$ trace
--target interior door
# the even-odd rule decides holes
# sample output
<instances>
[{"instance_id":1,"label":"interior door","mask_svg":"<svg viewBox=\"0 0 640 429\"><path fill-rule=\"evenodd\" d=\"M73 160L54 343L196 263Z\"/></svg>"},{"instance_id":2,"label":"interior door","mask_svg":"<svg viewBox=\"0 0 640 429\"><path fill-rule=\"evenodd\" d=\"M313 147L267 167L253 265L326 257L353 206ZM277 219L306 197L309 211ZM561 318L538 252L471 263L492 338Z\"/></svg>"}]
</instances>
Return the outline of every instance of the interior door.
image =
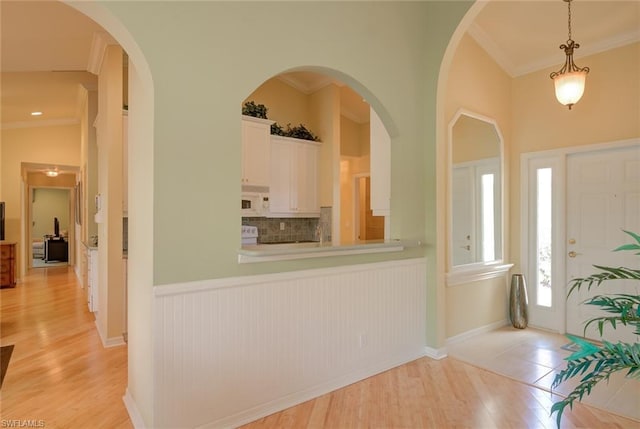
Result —
<instances>
[{"instance_id":1,"label":"interior door","mask_svg":"<svg viewBox=\"0 0 640 429\"><path fill-rule=\"evenodd\" d=\"M631 147L574 154L569 156L567 162L567 221L566 263L568 280L578 277L585 277L597 271L592 265L638 267L638 257L631 252L611 252L618 246L631 240L622 230L640 232L640 145ZM584 286L579 292L574 291L567 301L566 318L568 333L597 340L601 339L596 324L592 324L584 333L584 323L591 318L605 313L597 311L593 306L582 304L589 297L599 294L624 293L638 294L637 285L630 281L616 281L606 282L590 291ZM631 327L619 326L614 330L610 327L605 327L603 339L611 342L622 341L636 341Z\"/></svg>"}]
</instances>

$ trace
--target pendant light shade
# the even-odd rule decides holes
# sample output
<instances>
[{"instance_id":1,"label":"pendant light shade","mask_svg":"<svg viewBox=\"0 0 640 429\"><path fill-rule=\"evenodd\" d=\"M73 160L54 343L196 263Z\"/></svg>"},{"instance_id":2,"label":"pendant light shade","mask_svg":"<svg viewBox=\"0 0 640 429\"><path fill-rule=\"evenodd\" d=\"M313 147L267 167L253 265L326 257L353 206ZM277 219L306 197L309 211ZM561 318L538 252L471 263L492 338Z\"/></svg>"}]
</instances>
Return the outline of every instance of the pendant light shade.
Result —
<instances>
[{"instance_id":1,"label":"pendant light shade","mask_svg":"<svg viewBox=\"0 0 640 429\"><path fill-rule=\"evenodd\" d=\"M560 71L551 73L550 77L554 80L556 98L560 103L569 107L569 109L580 100L584 93L586 80L586 76L590 71L588 67L579 68L574 62L573 57L574 50L581 46L571 39L571 0L562 0L568 3L568 39L566 43L561 45L560 49L564 50L566 57L565 63Z\"/></svg>"},{"instance_id":2,"label":"pendant light shade","mask_svg":"<svg viewBox=\"0 0 640 429\"><path fill-rule=\"evenodd\" d=\"M578 71L577 72L565 73L557 76L554 80L556 99L562 104L568 106L571 110L571 106L579 101L584 93L587 71Z\"/></svg>"}]
</instances>

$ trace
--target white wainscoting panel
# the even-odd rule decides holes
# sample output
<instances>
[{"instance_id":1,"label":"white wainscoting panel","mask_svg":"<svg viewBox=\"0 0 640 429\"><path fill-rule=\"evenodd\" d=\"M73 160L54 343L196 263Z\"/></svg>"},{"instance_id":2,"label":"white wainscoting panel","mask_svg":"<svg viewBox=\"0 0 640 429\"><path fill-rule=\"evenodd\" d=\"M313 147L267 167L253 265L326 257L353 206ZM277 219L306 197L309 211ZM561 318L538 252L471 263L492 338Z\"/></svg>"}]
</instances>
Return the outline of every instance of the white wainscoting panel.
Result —
<instances>
[{"instance_id":1,"label":"white wainscoting panel","mask_svg":"<svg viewBox=\"0 0 640 429\"><path fill-rule=\"evenodd\" d=\"M230 427L239 425L354 382L424 355L426 342L426 259L421 258L370 264L214 280L155 287L155 372L156 376L155 421L159 427Z\"/></svg>"}]
</instances>

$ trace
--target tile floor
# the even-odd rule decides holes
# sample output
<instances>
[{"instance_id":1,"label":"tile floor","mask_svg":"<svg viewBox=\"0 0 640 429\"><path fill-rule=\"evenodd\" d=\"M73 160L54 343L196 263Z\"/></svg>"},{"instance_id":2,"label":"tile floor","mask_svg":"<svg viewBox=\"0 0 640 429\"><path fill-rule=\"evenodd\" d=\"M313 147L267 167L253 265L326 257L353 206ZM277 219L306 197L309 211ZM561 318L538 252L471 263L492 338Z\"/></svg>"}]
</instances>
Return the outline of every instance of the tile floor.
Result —
<instances>
[{"instance_id":1,"label":"tile floor","mask_svg":"<svg viewBox=\"0 0 640 429\"><path fill-rule=\"evenodd\" d=\"M572 353L561 348L570 342L565 336L528 327L522 331L509 326L447 345L449 356L488 370L549 391L555 375L565 366L564 358ZM623 374L614 374L609 382L596 386L589 396L583 399L583 403L640 421L640 380L625 378ZM578 382L570 379L555 390L559 393L569 393Z\"/></svg>"}]
</instances>

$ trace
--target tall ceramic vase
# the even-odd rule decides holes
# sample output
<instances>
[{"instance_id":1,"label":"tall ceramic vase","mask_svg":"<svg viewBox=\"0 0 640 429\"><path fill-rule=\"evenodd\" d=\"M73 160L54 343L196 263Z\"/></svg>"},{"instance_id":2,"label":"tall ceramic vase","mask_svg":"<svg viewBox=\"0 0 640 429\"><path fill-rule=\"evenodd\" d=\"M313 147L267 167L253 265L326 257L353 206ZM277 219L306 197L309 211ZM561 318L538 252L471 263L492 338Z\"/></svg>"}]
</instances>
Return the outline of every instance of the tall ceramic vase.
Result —
<instances>
[{"instance_id":1,"label":"tall ceramic vase","mask_svg":"<svg viewBox=\"0 0 640 429\"><path fill-rule=\"evenodd\" d=\"M510 311L510 319L512 324L515 328L522 329L526 328L528 324L528 302L525 277L521 274L514 274L511 279L510 296L510 303L509 307Z\"/></svg>"}]
</instances>

